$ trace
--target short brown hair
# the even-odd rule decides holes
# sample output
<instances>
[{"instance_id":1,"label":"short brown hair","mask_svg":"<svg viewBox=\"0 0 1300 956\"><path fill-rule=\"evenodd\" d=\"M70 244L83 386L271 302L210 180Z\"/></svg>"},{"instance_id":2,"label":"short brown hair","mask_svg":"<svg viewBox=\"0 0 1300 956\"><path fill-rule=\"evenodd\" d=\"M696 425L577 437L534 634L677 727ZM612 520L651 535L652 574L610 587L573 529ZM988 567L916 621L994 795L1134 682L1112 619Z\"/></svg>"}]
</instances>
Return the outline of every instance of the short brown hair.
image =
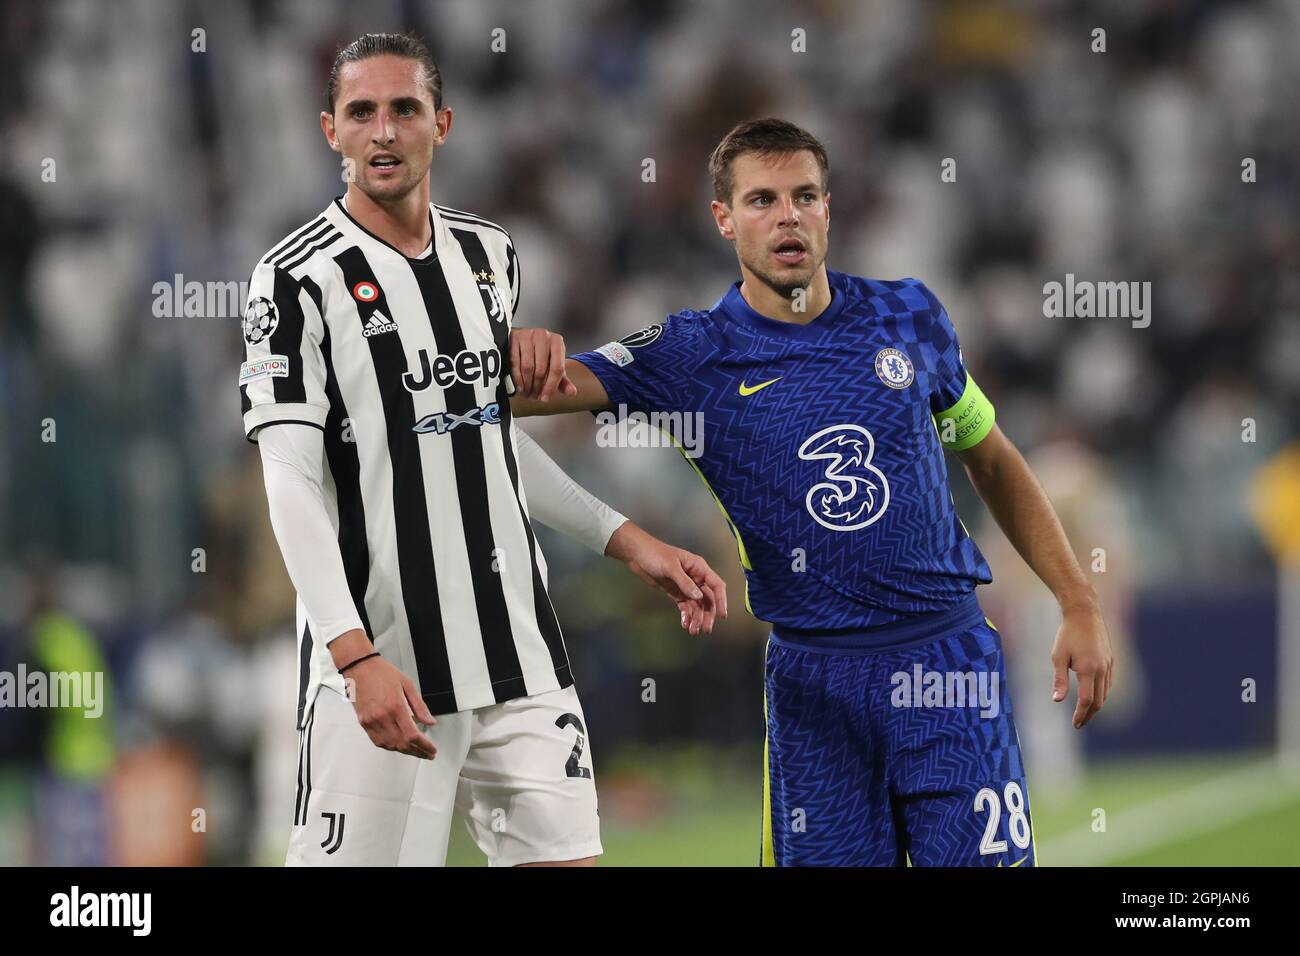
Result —
<instances>
[{"instance_id":1,"label":"short brown hair","mask_svg":"<svg viewBox=\"0 0 1300 956\"><path fill-rule=\"evenodd\" d=\"M425 74L424 81L429 91L436 109L442 109L442 80L440 72L428 47L421 38L413 33L398 34L380 33L368 33L339 48L329 75L326 91L329 111L333 115L339 84L339 74L345 65L381 55L391 55L415 60L421 64Z\"/></svg>"},{"instance_id":2,"label":"short brown hair","mask_svg":"<svg viewBox=\"0 0 1300 956\"><path fill-rule=\"evenodd\" d=\"M829 168L828 156L824 146L811 134L789 122L774 117L742 122L725 135L710 157L709 168L716 199L729 204L734 186L732 164L739 155L756 152L761 155L784 154L806 150L812 152L821 167L823 191L827 188Z\"/></svg>"}]
</instances>

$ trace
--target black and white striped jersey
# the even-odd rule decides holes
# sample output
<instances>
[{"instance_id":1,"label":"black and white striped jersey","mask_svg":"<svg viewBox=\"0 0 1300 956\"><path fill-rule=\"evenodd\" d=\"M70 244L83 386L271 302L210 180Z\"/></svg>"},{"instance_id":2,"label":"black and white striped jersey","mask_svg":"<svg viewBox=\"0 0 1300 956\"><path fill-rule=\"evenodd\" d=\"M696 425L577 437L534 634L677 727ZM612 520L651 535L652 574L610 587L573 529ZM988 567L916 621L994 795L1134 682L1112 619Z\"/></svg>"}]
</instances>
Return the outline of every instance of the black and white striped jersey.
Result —
<instances>
[{"instance_id":1,"label":"black and white striped jersey","mask_svg":"<svg viewBox=\"0 0 1300 956\"><path fill-rule=\"evenodd\" d=\"M323 429L325 450L323 485L353 601L377 650L412 678L434 714L468 710L572 684L562 633L547 595L547 566L528 520L506 388L508 337L520 290L519 264L507 232L480 217L431 204L432 255L412 260L356 223L337 198L322 214L275 246L254 270L243 325L245 356L239 381L246 437L255 442L258 429L274 423L302 422ZM322 683L343 691L343 682L299 599L300 717Z\"/></svg>"}]
</instances>

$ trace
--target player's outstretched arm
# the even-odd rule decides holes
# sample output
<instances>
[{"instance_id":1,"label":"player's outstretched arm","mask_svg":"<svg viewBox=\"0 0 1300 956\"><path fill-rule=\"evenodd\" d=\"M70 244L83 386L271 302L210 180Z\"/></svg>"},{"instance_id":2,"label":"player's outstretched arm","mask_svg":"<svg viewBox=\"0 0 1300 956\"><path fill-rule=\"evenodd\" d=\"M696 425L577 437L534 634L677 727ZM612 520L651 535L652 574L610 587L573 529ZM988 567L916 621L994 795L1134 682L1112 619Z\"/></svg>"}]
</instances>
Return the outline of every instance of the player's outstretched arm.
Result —
<instances>
[{"instance_id":1,"label":"player's outstretched arm","mask_svg":"<svg viewBox=\"0 0 1300 956\"><path fill-rule=\"evenodd\" d=\"M694 634L700 631L711 632L716 616L726 617L725 584L701 556L673 547L646 532L572 480L524 430L517 428L513 430L518 451L520 474L532 517L597 552L623 561L635 574L669 596L682 614L682 627Z\"/></svg>"},{"instance_id":2,"label":"player's outstretched arm","mask_svg":"<svg viewBox=\"0 0 1300 956\"><path fill-rule=\"evenodd\" d=\"M1077 729L1085 725L1103 706L1113 678L1113 657L1097 594L1079 565L1050 500L1023 457L996 424L987 436L973 447L958 452L974 487L1016 550L1055 596L1062 610L1062 621L1051 656L1054 669L1053 700L1063 701L1069 692L1069 670L1075 670L1079 695L1071 724Z\"/></svg>"},{"instance_id":3,"label":"player's outstretched arm","mask_svg":"<svg viewBox=\"0 0 1300 956\"><path fill-rule=\"evenodd\" d=\"M511 399L511 412L516 417L602 410L610 406L603 384L584 364L566 357L563 336L543 329L513 329L510 338L511 377L516 390Z\"/></svg>"},{"instance_id":4,"label":"player's outstretched arm","mask_svg":"<svg viewBox=\"0 0 1300 956\"><path fill-rule=\"evenodd\" d=\"M727 618L726 584L701 556L667 544L628 520L611 538L605 553L623 562L638 576L673 599L681 613L681 625L693 635L703 632L711 634L716 618Z\"/></svg>"}]
</instances>

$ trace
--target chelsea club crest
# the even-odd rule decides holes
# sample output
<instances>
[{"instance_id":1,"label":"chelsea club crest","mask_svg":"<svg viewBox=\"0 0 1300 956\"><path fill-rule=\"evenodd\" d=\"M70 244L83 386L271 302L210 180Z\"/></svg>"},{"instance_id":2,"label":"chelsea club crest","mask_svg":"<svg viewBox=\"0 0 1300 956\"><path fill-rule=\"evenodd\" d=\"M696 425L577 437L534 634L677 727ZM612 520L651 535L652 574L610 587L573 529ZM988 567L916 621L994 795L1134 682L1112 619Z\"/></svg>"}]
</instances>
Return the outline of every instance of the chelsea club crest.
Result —
<instances>
[{"instance_id":1,"label":"chelsea club crest","mask_svg":"<svg viewBox=\"0 0 1300 956\"><path fill-rule=\"evenodd\" d=\"M876 355L874 365L876 374L885 385L895 389L903 389L910 385L914 380L915 375L913 366L908 356L902 351L896 348L889 347L881 350Z\"/></svg>"}]
</instances>

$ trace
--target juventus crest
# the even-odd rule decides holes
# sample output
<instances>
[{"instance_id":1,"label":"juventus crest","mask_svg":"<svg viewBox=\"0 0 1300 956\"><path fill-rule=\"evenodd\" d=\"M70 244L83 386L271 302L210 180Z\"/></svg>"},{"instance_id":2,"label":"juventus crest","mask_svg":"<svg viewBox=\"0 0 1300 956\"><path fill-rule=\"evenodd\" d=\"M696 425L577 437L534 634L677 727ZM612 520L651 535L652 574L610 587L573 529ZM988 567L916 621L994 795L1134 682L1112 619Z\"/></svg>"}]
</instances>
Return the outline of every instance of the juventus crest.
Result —
<instances>
[{"instance_id":1,"label":"juventus crest","mask_svg":"<svg viewBox=\"0 0 1300 956\"><path fill-rule=\"evenodd\" d=\"M475 273L478 288L483 299L488 316L495 321L502 321L504 317L504 308L496 282L495 273L483 271Z\"/></svg>"}]
</instances>

